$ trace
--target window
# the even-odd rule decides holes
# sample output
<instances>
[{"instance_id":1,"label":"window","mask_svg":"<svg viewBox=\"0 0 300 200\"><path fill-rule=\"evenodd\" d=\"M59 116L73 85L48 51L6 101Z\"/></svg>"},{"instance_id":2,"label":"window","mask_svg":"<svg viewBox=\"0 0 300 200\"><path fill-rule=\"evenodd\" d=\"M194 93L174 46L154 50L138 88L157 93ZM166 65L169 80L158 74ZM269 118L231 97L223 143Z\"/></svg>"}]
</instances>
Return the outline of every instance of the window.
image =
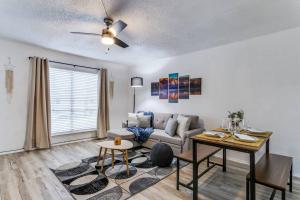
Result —
<instances>
[{"instance_id":1,"label":"window","mask_svg":"<svg viewBox=\"0 0 300 200\"><path fill-rule=\"evenodd\" d=\"M50 82L51 115L51 135L59 135L77 132L96 130L97 125L96 120L97 120L98 100L98 76L96 71L86 71L81 68L69 69L71 68L64 68L57 66L51 66L49 70Z\"/></svg>"}]
</instances>

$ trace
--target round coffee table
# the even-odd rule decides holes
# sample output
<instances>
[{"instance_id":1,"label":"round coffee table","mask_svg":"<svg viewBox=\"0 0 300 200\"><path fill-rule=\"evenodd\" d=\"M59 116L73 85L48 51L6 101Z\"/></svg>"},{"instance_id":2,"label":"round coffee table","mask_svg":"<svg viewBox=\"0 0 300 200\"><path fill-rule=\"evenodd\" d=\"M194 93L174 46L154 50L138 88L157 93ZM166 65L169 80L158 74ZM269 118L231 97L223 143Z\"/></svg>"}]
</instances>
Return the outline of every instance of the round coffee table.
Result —
<instances>
[{"instance_id":1,"label":"round coffee table","mask_svg":"<svg viewBox=\"0 0 300 200\"><path fill-rule=\"evenodd\" d=\"M127 140L121 140L121 144L120 145L116 145L115 146L114 141L104 141L97 143L96 143L99 147L100 145L99 155L97 161L97 165L99 165L99 162L101 158L102 149L104 149L104 154L102 158L101 172L102 170L103 172L105 158L107 153L107 149L110 149L112 154L112 168L114 168L114 164L115 160L114 155L114 150L117 150L122 152L123 153L123 157L126 163L127 171L127 175L129 176L128 157L128 149L130 149L133 147L133 143Z\"/></svg>"}]
</instances>

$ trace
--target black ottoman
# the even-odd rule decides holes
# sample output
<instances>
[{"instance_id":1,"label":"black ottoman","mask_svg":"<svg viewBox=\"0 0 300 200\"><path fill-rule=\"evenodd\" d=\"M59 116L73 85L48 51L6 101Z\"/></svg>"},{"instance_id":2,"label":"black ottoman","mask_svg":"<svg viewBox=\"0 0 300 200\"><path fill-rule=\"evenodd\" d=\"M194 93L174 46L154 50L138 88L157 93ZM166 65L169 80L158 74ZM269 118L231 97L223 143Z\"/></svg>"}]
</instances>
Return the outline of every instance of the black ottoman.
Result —
<instances>
[{"instance_id":1,"label":"black ottoman","mask_svg":"<svg viewBox=\"0 0 300 200\"><path fill-rule=\"evenodd\" d=\"M172 163L173 157L174 156L172 148L168 145L163 143L159 143L154 145L151 151L150 157L153 164L153 165L161 167L168 167Z\"/></svg>"}]
</instances>

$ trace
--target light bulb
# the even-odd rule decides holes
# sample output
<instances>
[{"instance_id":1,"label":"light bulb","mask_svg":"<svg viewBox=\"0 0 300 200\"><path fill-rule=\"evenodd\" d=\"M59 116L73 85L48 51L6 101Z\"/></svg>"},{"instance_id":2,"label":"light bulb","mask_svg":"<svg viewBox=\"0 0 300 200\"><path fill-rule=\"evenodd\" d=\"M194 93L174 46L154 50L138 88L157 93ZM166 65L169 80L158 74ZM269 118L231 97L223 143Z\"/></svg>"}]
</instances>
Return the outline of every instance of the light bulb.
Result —
<instances>
[{"instance_id":1,"label":"light bulb","mask_svg":"<svg viewBox=\"0 0 300 200\"><path fill-rule=\"evenodd\" d=\"M101 40L103 44L110 45L114 44L114 39L111 37L107 35L103 35Z\"/></svg>"}]
</instances>

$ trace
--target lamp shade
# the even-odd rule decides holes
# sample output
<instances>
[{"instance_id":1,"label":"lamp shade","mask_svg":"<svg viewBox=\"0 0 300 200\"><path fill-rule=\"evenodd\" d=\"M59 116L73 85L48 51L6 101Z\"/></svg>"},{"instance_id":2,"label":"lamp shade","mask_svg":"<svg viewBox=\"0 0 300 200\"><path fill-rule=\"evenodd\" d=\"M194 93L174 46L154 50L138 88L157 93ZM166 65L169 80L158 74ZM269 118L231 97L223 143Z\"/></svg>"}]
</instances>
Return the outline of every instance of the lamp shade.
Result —
<instances>
[{"instance_id":1,"label":"lamp shade","mask_svg":"<svg viewBox=\"0 0 300 200\"><path fill-rule=\"evenodd\" d=\"M132 77L131 80L131 87L143 87L143 78L141 77Z\"/></svg>"}]
</instances>

